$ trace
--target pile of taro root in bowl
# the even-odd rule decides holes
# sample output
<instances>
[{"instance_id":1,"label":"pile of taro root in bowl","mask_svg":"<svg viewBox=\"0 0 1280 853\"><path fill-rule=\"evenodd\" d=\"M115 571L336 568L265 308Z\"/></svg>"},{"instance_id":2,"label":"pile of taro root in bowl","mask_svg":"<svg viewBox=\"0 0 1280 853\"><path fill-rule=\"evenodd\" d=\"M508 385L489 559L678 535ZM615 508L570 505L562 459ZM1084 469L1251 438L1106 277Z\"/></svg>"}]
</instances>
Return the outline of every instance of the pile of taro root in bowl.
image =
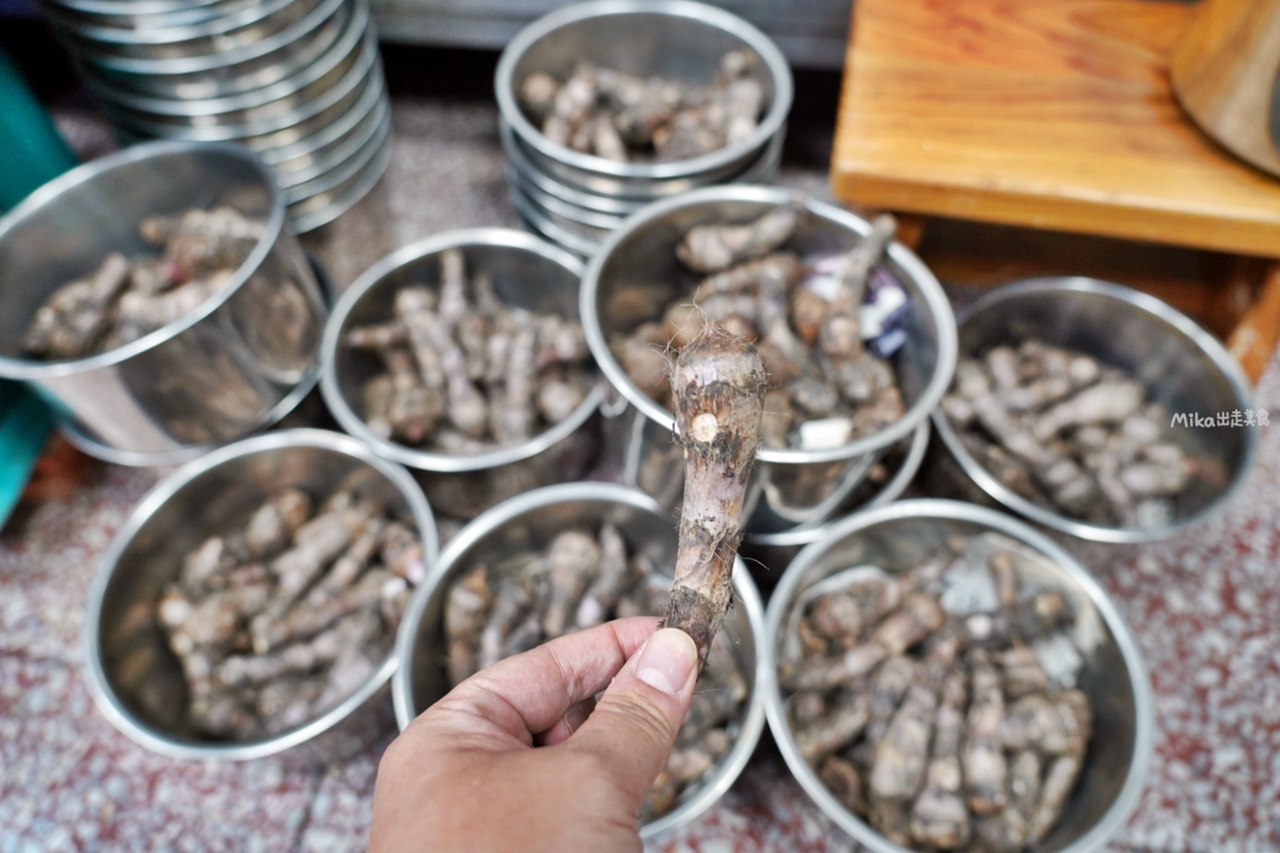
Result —
<instances>
[{"instance_id":1,"label":"pile of taro root in bowl","mask_svg":"<svg viewBox=\"0 0 1280 853\"><path fill-rule=\"evenodd\" d=\"M575 258L526 234L501 229L449 232L408 247L379 263L354 284L335 309L326 334L322 391L343 428L377 446L384 454L416 468L440 471L476 470L527 458L570 434L585 422L597 405L596 372L575 308L581 267Z\"/></svg>"},{"instance_id":2,"label":"pile of taro root in bowl","mask_svg":"<svg viewBox=\"0 0 1280 853\"><path fill-rule=\"evenodd\" d=\"M968 309L959 329L960 354L952 387L933 416L939 435L970 479L1002 503L1038 522L1083 538L1117 542L1135 542L1165 537L1223 505L1249 468L1261 414L1253 409L1245 380L1227 352L1193 321L1149 296L1110 283L1078 278L1044 278L1016 283L990 291Z\"/></svg>"},{"instance_id":3,"label":"pile of taro root in bowl","mask_svg":"<svg viewBox=\"0 0 1280 853\"><path fill-rule=\"evenodd\" d=\"M396 631L411 594L436 556L436 531L429 506L406 471L373 455L353 439L330 432L301 429L268 434L216 450L170 475L142 500L107 552L90 598L86 630L91 686L102 711L128 735L157 751L182 757L246 759L271 754L306 741L342 721L383 685L397 665L393 653Z\"/></svg>"},{"instance_id":4,"label":"pile of taro root in bowl","mask_svg":"<svg viewBox=\"0 0 1280 853\"><path fill-rule=\"evenodd\" d=\"M656 421L670 423L670 365L679 351L711 323L754 342L770 379L765 400L761 460L792 461L833 459L881 449L911 432L940 398L950 378L954 355L954 321L945 297L930 273L899 245L890 256L895 224L892 217L880 216L868 227L846 213L784 191L734 186L696 191L648 209L615 235L589 267L584 283L583 310L589 341L608 377L630 401Z\"/></svg>"},{"instance_id":5,"label":"pile of taro root in bowl","mask_svg":"<svg viewBox=\"0 0 1280 853\"><path fill-rule=\"evenodd\" d=\"M773 595L766 622L769 640L765 700L771 726L790 769L820 807L855 837L875 850L1011 852L1037 849L1095 850L1123 824L1139 796L1152 745L1154 724L1149 683L1131 636L1110 602L1079 565L1032 529L989 509L946 501L917 499L871 510L835 526L828 538L801 551Z\"/></svg>"},{"instance_id":6,"label":"pile of taro root in bowl","mask_svg":"<svg viewBox=\"0 0 1280 853\"><path fill-rule=\"evenodd\" d=\"M21 353L32 358L51 361L76 360L121 347L182 318L230 285L236 271L266 234L266 221L244 215L229 206L208 209L192 208L173 215L157 215L144 218L137 228L140 238L153 252L129 257L118 251L107 254L93 271L54 290L37 309L21 337Z\"/></svg>"}]
</instances>

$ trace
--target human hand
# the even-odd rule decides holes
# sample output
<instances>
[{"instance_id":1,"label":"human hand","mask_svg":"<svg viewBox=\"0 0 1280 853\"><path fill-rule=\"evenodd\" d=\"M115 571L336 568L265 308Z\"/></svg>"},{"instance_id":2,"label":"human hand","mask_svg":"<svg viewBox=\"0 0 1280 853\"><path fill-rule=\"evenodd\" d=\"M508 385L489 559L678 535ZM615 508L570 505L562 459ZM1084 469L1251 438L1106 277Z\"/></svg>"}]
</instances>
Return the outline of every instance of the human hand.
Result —
<instances>
[{"instance_id":1,"label":"human hand","mask_svg":"<svg viewBox=\"0 0 1280 853\"><path fill-rule=\"evenodd\" d=\"M655 632L656 618L636 616L565 636L500 662L467 679L415 719L390 746L381 761L375 789L369 852L376 853L508 851L640 851L638 813L643 799L664 764L689 706L697 677L697 651L690 636L673 628Z\"/></svg>"}]
</instances>

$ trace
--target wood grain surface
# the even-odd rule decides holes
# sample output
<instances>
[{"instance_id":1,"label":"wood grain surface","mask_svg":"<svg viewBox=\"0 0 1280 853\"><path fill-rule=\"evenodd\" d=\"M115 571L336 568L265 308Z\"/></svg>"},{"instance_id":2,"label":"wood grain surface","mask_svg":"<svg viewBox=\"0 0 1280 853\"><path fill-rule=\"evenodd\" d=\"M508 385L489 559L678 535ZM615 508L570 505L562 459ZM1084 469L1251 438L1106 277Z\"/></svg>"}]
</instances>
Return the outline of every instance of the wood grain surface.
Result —
<instances>
[{"instance_id":1,"label":"wood grain surface","mask_svg":"<svg viewBox=\"0 0 1280 853\"><path fill-rule=\"evenodd\" d=\"M1280 257L1280 182L1235 159L1201 134L1182 113L1169 90L1167 54L1190 20L1192 6L1156 0L857 0L832 163L832 186L841 200L866 206Z\"/></svg>"}]
</instances>

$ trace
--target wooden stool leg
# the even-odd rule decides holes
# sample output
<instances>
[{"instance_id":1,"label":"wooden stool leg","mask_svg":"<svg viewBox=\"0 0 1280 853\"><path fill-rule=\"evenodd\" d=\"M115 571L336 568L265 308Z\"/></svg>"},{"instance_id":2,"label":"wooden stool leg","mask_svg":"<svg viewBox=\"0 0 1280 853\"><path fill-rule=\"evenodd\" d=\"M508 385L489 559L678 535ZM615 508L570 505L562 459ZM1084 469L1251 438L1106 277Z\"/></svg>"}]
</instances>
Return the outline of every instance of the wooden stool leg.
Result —
<instances>
[{"instance_id":1,"label":"wooden stool leg","mask_svg":"<svg viewBox=\"0 0 1280 853\"><path fill-rule=\"evenodd\" d=\"M1246 312L1228 340L1228 351L1239 362L1250 381L1256 384L1274 354L1280 338L1280 263L1273 263L1267 271L1256 301Z\"/></svg>"}]
</instances>

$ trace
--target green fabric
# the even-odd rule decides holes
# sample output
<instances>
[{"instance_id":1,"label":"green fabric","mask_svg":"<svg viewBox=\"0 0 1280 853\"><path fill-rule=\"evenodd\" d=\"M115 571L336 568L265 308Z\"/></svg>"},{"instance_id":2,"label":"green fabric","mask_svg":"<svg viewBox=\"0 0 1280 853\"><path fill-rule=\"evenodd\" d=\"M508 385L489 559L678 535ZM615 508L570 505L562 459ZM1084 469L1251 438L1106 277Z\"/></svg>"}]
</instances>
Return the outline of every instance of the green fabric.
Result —
<instances>
[{"instance_id":1,"label":"green fabric","mask_svg":"<svg viewBox=\"0 0 1280 853\"><path fill-rule=\"evenodd\" d=\"M24 385L16 383L5 383L6 396L13 399L7 406L0 424L0 527L7 520L18 500L53 426L53 417L50 409L34 392Z\"/></svg>"},{"instance_id":2,"label":"green fabric","mask_svg":"<svg viewBox=\"0 0 1280 853\"><path fill-rule=\"evenodd\" d=\"M0 214L18 204L34 190L77 165L76 157L54 126L49 116L4 52L0 49ZM18 500L55 421L49 406L24 384L0 380L0 527L4 524Z\"/></svg>"},{"instance_id":3,"label":"green fabric","mask_svg":"<svg viewBox=\"0 0 1280 853\"><path fill-rule=\"evenodd\" d=\"M21 75L1 49L0 52L0 213L15 206L35 189L77 165L76 157L57 131L47 113L28 88Z\"/></svg>"}]
</instances>

